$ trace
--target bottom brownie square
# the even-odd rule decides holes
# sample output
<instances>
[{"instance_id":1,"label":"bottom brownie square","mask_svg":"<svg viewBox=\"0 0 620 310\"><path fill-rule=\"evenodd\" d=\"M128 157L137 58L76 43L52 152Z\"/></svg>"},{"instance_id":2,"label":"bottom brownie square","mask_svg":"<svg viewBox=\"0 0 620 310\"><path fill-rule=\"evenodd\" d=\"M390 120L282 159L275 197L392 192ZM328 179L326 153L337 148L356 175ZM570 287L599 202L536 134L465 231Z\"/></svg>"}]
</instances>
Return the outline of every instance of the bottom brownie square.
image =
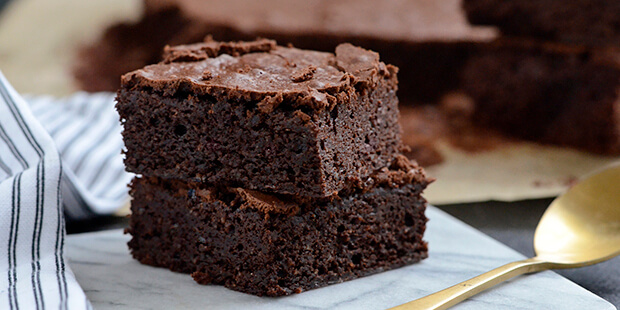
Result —
<instances>
[{"instance_id":1,"label":"bottom brownie square","mask_svg":"<svg viewBox=\"0 0 620 310\"><path fill-rule=\"evenodd\" d=\"M291 196L273 195L237 188L210 188L200 184L166 180L153 177L136 178L132 183L132 215L128 231L133 237L129 243L133 256L144 264L166 267L174 271L190 273L197 282L204 284L221 284L231 289L257 295L277 296L300 292L417 262L427 257L427 244L422 239L427 220L424 214L426 202L420 193L430 182L420 167L400 157L392 165L377 172L356 187L331 198L309 200Z\"/></svg>"}]
</instances>

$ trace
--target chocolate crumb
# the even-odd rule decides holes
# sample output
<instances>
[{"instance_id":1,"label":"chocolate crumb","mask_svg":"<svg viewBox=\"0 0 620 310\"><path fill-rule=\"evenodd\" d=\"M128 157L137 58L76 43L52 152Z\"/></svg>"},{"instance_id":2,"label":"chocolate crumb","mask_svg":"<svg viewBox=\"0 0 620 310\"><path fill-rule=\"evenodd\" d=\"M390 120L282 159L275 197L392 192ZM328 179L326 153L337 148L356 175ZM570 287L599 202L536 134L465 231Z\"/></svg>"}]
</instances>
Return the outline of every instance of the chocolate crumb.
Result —
<instances>
[{"instance_id":1,"label":"chocolate crumb","mask_svg":"<svg viewBox=\"0 0 620 310\"><path fill-rule=\"evenodd\" d=\"M202 77L201 75L202 80L209 80L213 78L213 75L211 71L207 70L205 70L202 75Z\"/></svg>"},{"instance_id":2,"label":"chocolate crumb","mask_svg":"<svg viewBox=\"0 0 620 310\"><path fill-rule=\"evenodd\" d=\"M291 80L294 82L298 83L306 81L312 79L317 69L315 66L308 66L295 73L291 76Z\"/></svg>"}]
</instances>

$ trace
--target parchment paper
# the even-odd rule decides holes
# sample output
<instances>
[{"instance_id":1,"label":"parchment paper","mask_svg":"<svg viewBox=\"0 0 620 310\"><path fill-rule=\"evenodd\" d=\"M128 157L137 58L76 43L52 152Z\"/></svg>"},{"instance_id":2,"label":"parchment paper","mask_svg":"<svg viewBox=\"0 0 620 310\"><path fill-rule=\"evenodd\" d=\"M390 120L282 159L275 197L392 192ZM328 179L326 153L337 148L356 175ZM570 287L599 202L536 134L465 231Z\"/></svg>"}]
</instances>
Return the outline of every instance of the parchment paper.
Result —
<instances>
[{"instance_id":1,"label":"parchment paper","mask_svg":"<svg viewBox=\"0 0 620 310\"><path fill-rule=\"evenodd\" d=\"M10 2L0 16L0 68L13 86L20 93L61 95L67 95L77 90L71 79L70 67L78 46L96 39L107 26L119 21L139 19L141 10L141 0L53 0L16 0Z\"/></svg>"},{"instance_id":2,"label":"parchment paper","mask_svg":"<svg viewBox=\"0 0 620 310\"><path fill-rule=\"evenodd\" d=\"M39 0L16 0L11 2L0 17L0 68L19 92L34 94L68 95L76 90L70 75L70 66L77 47L97 38L106 26L122 20L138 19L142 7L139 0L57 0L53 1ZM488 151L471 153L452 147L449 143L439 141L437 145L438 150L444 158L444 163L426 168L429 174L438 180L426 190L426 196L432 204L458 203L491 200L511 201L554 196L563 191L583 175L619 159L615 157L602 157L563 148L551 147L522 142L507 143Z\"/></svg>"}]
</instances>

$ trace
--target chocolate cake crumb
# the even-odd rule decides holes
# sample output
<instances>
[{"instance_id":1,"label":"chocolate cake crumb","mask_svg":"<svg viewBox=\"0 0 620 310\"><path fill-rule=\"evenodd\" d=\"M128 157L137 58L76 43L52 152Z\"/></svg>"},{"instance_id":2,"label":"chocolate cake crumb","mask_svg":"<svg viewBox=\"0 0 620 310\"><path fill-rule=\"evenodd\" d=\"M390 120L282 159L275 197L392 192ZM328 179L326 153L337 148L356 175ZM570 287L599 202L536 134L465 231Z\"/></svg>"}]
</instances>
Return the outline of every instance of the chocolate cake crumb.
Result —
<instances>
[{"instance_id":1,"label":"chocolate cake crumb","mask_svg":"<svg viewBox=\"0 0 620 310\"><path fill-rule=\"evenodd\" d=\"M291 77L291 80L297 83L306 81L312 79L317 69L315 66L309 66L299 71L294 73Z\"/></svg>"},{"instance_id":2,"label":"chocolate cake crumb","mask_svg":"<svg viewBox=\"0 0 620 310\"><path fill-rule=\"evenodd\" d=\"M163 58L162 62L166 63L179 62L198 61L219 56L223 54L227 54L233 56L239 56L251 53L268 52L272 50L276 47L276 42L272 40L262 39L250 42L221 42L215 41L207 37L201 45L200 43L198 48L191 48L186 45L170 46L166 46L164 49Z\"/></svg>"}]
</instances>

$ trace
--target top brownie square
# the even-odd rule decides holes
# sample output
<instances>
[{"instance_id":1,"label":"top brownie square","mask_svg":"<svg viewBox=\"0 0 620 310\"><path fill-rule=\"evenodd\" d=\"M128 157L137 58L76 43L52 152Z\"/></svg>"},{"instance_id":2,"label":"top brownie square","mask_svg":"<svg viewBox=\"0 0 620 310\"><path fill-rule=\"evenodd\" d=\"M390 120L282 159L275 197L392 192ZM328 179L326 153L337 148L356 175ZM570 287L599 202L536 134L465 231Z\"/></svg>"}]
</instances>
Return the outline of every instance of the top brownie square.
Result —
<instances>
[{"instance_id":1,"label":"top brownie square","mask_svg":"<svg viewBox=\"0 0 620 310\"><path fill-rule=\"evenodd\" d=\"M251 42L217 42L208 40L203 43L166 48L162 62L125 74L117 98L117 108L124 126L123 135L126 147L125 162L128 170L141 175L201 182L218 186L230 186L305 197L328 197L355 183L364 182L372 172L388 165L401 149L401 130L398 123L397 68L380 62L378 54L349 44L340 44L333 54L279 46L273 41L263 39Z\"/></svg>"}]
</instances>

